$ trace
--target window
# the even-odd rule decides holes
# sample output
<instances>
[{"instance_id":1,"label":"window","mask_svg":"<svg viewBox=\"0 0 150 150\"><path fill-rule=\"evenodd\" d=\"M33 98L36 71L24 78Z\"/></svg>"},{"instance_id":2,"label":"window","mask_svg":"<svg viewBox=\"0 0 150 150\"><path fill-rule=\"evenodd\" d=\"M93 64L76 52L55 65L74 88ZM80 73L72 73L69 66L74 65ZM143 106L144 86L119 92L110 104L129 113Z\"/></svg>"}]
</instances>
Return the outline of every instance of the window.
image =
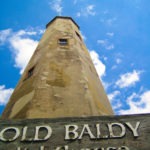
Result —
<instances>
[{"instance_id":1,"label":"window","mask_svg":"<svg viewBox=\"0 0 150 150\"><path fill-rule=\"evenodd\" d=\"M29 78L33 75L34 67L33 67L28 71L27 78Z\"/></svg>"},{"instance_id":2,"label":"window","mask_svg":"<svg viewBox=\"0 0 150 150\"><path fill-rule=\"evenodd\" d=\"M33 74L35 66L30 69L28 71L23 81L24 81L31 77Z\"/></svg>"},{"instance_id":3,"label":"window","mask_svg":"<svg viewBox=\"0 0 150 150\"><path fill-rule=\"evenodd\" d=\"M75 31L77 36L78 36L81 41L82 41L82 39L79 33Z\"/></svg>"},{"instance_id":4,"label":"window","mask_svg":"<svg viewBox=\"0 0 150 150\"><path fill-rule=\"evenodd\" d=\"M59 39L59 41L58 41L60 45L64 46L67 45L68 45L68 40L66 39Z\"/></svg>"}]
</instances>

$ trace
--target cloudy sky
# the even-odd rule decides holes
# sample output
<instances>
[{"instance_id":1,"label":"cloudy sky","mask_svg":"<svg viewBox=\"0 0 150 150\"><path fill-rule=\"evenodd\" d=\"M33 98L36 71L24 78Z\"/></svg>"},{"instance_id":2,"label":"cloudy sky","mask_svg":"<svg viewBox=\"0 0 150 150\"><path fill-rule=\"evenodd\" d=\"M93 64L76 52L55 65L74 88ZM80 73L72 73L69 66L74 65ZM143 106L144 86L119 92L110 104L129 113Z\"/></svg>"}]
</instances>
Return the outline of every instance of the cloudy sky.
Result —
<instances>
[{"instance_id":1,"label":"cloudy sky","mask_svg":"<svg viewBox=\"0 0 150 150\"><path fill-rule=\"evenodd\" d=\"M150 33L150 0L73 0L5 0L1 0L0 9L0 112L1 114L21 75L26 65L34 51L45 29L45 25L56 16L70 16L76 21L80 28L83 38L90 53L100 78L104 86L110 101L114 110L117 115L124 114L150 113Z\"/></svg>"}]
</instances>

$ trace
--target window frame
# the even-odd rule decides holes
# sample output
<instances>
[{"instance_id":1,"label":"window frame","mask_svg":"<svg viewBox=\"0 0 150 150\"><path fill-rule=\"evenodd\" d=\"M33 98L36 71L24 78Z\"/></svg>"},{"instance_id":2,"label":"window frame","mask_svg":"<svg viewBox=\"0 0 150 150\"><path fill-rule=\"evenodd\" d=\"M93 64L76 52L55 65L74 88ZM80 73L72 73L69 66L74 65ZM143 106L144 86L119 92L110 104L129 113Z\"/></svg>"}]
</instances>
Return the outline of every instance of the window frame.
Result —
<instances>
[{"instance_id":1,"label":"window frame","mask_svg":"<svg viewBox=\"0 0 150 150\"><path fill-rule=\"evenodd\" d=\"M27 71L25 79L23 81L27 80L28 79L33 76L34 71L35 67L34 65L33 67L32 67Z\"/></svg>"},{"instance_id":2,"label":"window frame","mask_svg":"<svg viewBox=\"0 0 150 150\"><path fill-rule=\"evenodd\" d=\"M68 39L66 38L62 38L58 39L58 44L61 46L67 46L68 44Z\"/></svg>"},{"instance_id":3,"label":"window frame","mask_svg":"<svg viewBox=\"0 0 150 150\"><path fill-rule=\"evenodd\" d=\"M78 38L82 41L82 37L80 35L76 30L75 32Z\"/></svg>"}]
</instances>

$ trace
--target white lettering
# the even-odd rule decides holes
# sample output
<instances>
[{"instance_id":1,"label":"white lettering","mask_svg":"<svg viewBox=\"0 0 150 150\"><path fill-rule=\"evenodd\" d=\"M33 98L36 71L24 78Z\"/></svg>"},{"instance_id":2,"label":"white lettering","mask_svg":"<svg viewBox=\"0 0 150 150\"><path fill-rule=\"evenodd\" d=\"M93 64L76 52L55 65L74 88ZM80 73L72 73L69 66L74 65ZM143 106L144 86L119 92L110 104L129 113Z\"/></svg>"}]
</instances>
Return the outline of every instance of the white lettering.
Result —
<instances>
[{"instance_id":1,"label":"white lettering","mask_svg":"<svg viewBox=\"0 0 150 150\"><path fill-rule=\"evenodd\" d=\"M26 139L28 127L26 125L23 129L23 133L22 136L21 141L32 141L33 139L32 138L28 139Z\"/></svg>"},{"instance_id":2,"label":"white lettering","mask_svg":"<svg viewBox=\"0 0 150 150\"><path fill-rule=\"evenodd\" d=\"M124 125L120 123L108 123L108 127L111 139L112 138L119 138L124 136L126 132L124 131L126 131ZM113 126L117 126L121 129L121 133L119 135L115 135L113 130Z\"/></svg>"},{"instance_id":3,"label":"white lettering","mask_svg":"<svg viewBox=\"0 0 150 150\"><path fill-rule=\"evenodd\" d=\"M101 134L100 129L100 124L96 124L97 136L97 138L100 138Z\"/></svg>"},{"instance_id":4,"label":"white lettering","mask_svg":"<svg viewBox=\"0 0 150 150\"><path fill-rule=\"evenodd\" d=\"M65 134L66 132L65 136L65 140L67 140L74 139L72 140L77 139L78 135L77 129L78 131L78 126L76 125L66 125L65 127L66 131Z\"/></svg>"},{"instance_id":5,"label":"white lettering","mask_svg":"<svg viewBox=\"0 0 150 150\"><path fill-rule=\"evenodd\" d=\"M46 147L42 146L41 145L40 150L45 150L45 148Z\"/></svg>"},{"instance_id":6,"label":"white lettering","mask_svg":"<svg viewBox=\"0 0 150 150\"><path fill-rule=\"evenodd\" d=\"M117 148L115 147L109 147L105 150L117 150Z\"/></svg>"},{"instance_id":7,"label":"white lettering","mask_svg":"<svg viewBox=\"0 0 150 150\"><path fill-rule=\"evenodd\" d=\"M18 147L17 150L29 150L26 148L20 149L22 148Z\"/></svg>"},{"instance_id":8,"label":"white lettering","mask_svg":"<svg viewBox=\"0 0 150 150\"><path fill-rule=\"evenodd\" d=\"M63 150L61 149L65 150L69 150L69 147L67 145L65 146L62 147L62 146L57 147L56 150Z\"/></svg>"},{"instance_id":9,"label":"white lettering","mask_svg":"<svg viewBox=\"0 0 150 150\"><path fill-rule=\"evenodd\" d=\"M118 150L131 150L127 147L125 146L121 146L123 147L118 148Z\"/></svg>"},{"instance_id":10,"label":"white lettering","mask_svg":"<svg viewBox=\"0 0 150 150\"><path fill-rule=\"evenodd\" d=\"M132 132L134 136L134 137L138 137L139 136L138 131L138 127L139 129L140 122L136 122L136 124L135 128L132 126L130 122L126 122L126 124L129 128L129 130L130 128Z\"/></svg>"},{"instance_id":11,"label":"white lettering","mask_svg":"<svg viewBox=\"0 0 150 150\"><path fill-rule=\"evenodd\" d=\"M0 140L3 141L7 142L10 141L8 142L14 141L19 137L20 133L19 129L15 127L6 127L8 128L4 128L0 133ZM13 136L11 139L10 138L8 139L7 140L4 136L5 132L11 131L14 130L15 132L14 138Z\"/></svg>"},{"instance_id":12,"label":"white lettering","mask_svg":"<svg viewBox=\"0 0 150 150\"><path fill-rule=\"evenodd\" d=\"M83 127L83 128L80 135L78 139L82 139L82 138L85 134L88 135L89 135L90 139L95 139L95 137L92 133L90 129L88 124L85 124Z\"/></svg>"},{"instance_id":13,"label":"white lettering","mask_svg":"<svg viewBox=\"0 0 150 150\"><path fill-rule=\"evenodd\" d=\"M36 126L35 136L34 141L44 141L49 139L52 133L52 130L50 126ZM40 139L39 137L39 133L40 129L42 129L43 128L47 130L47 135L44 137Z\"/></svg>"}]
</instances>

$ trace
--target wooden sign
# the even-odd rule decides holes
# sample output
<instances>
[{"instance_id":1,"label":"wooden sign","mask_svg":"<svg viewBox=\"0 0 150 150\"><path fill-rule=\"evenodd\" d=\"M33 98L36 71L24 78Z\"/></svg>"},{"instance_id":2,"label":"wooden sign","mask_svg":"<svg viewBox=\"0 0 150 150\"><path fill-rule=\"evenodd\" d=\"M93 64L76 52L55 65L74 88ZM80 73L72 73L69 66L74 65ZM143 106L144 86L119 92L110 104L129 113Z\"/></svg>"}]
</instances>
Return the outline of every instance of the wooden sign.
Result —
<instances>
[{"instance_id":1,"label":"wooden sign","mask_svg":"<svg viewBox=\"0 0 150 150\"><path fill-rule=\"evenodd\" d=\"M150 150L150 114L145 114L143 115L117 116L109 116L93 117L71 118L46 119L29 119L14 121L16 120L0 120L0 150Z\"/></svg>"}]
</instances>

